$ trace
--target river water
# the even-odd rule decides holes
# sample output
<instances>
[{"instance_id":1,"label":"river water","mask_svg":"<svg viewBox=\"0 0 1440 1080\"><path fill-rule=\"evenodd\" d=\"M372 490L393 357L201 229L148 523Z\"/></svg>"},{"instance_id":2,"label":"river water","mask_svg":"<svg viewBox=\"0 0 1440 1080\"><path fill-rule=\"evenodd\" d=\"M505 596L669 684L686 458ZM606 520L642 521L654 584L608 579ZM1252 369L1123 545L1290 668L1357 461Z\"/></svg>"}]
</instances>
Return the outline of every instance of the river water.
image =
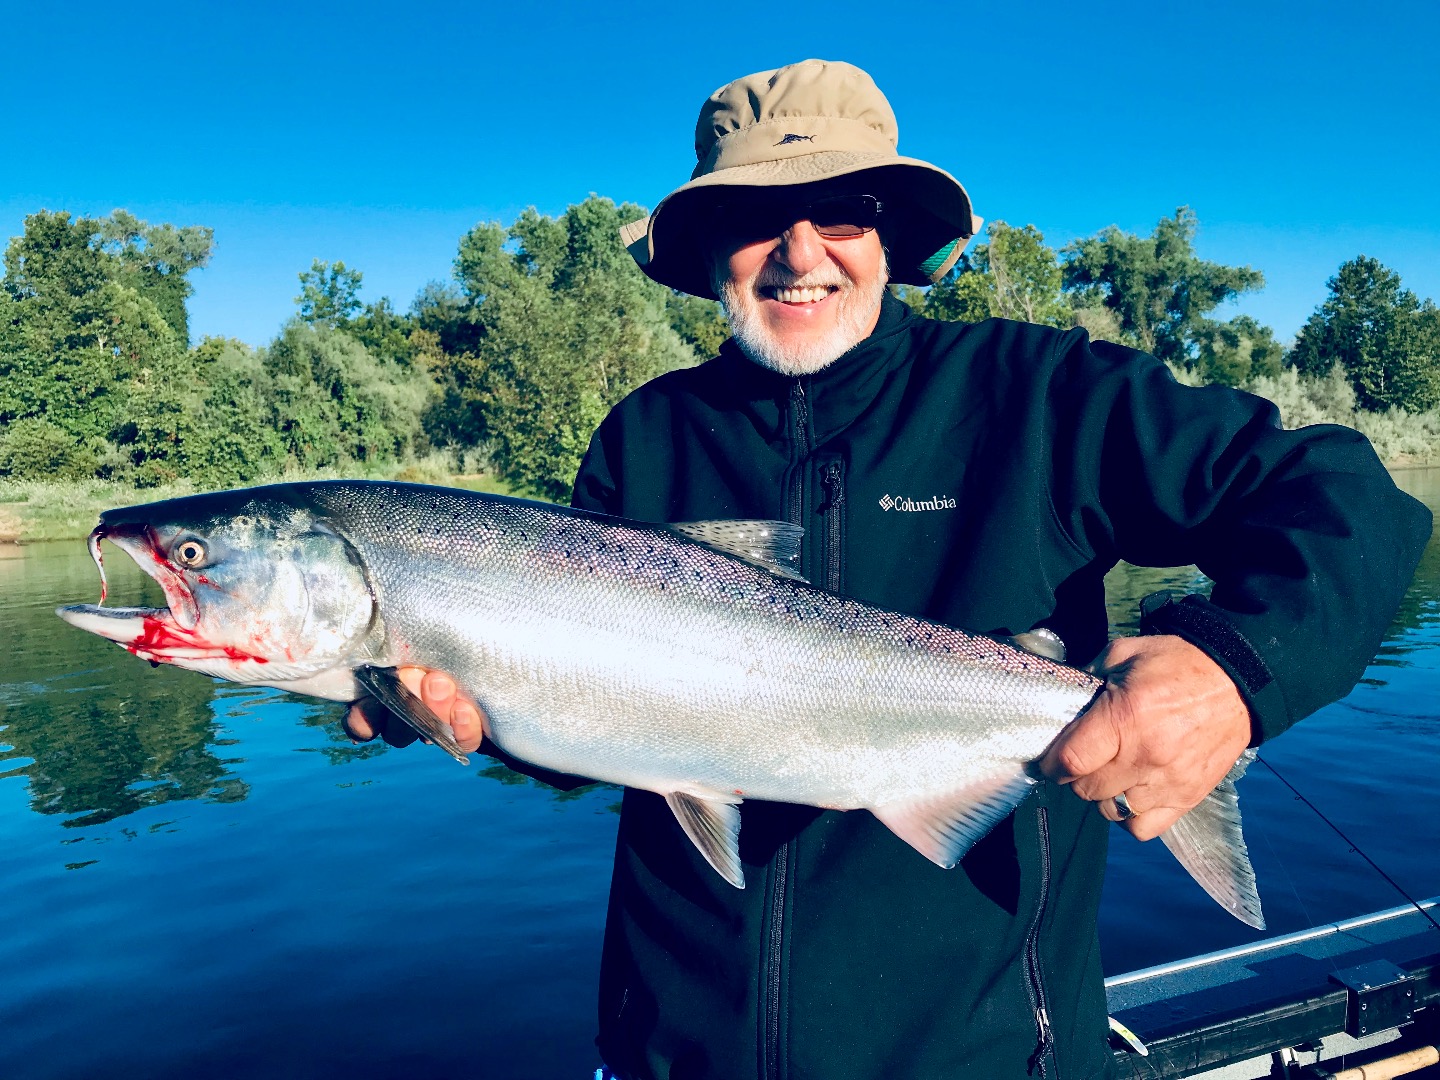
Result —
<instances>
[{"instance_id":1,"label":"river water","mask_svg":"<svg viewBox=\"0 0 1440 1080\"><path fill-rule=\"evenodd\" d=\"M83 542L0 548L0 895L9 928L0 940L0 1076L44 1079L100 1076L193 1077L587 1076L593 1065L593 998L618 792L603 786L560 796L476 757L467 769L432 748L353 747L338 734L339 707L264 689L244 689L166 667L152 670L112 645L60 623L54 606L94 599L99 584ZM1263 764L1254 765L1239 791L1270 930L1278 934L1404 902L1356 851L1364 852L1413 897L1440 895L1440 797L1440 548L1432 541L1402 610L1360 687L1263 749L1262 756L1346 835L1343 840ZM1259 938L1200 893L1159 844L1142 845L1115 833L1101 924L1107 972L1123 971ZM1131 633L1137 599L1154 588L1203 588L1196 572L1130 569L1111 575L1112 622ZM160 604L159 591L124 558L107 559L116 603ZM1400 485L1440 511L1440 469L1397 472Z\"/></svg>"}]
</instances>

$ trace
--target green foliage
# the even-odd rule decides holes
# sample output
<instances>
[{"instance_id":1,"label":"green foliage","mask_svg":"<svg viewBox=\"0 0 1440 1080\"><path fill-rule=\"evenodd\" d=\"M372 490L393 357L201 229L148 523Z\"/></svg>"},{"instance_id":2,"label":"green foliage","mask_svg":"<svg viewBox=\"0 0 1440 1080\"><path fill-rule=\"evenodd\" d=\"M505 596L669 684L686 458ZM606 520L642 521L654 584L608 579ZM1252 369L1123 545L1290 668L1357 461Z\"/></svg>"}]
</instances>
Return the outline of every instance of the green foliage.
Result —
<instances>
[{"instance_id":1,"label":"green foliage","mask_svg":"<svg viewBox=\"0 0 1440 1080\"><path fill-rule=\"evenodd\" d=\"M1356 393L1346 372L1337 364L1324 374L1306 374L1291 365L1278 373L1253 379L1245 388L1276 403L1286 428L1296 428L1320 423L1341 424L1357 429L1369 439L1382 460L1391 464L1418 464L1440 460L1440 409L1411 411L1398 407L1375 411L1359 407Z\"/></svg>"},{"instance_id":2,"label":"green foliage","mask_svg":"<svg viewBox=\"0 0 1440 1080\"><path fill-rule=\"evenodd\" d=\"M287 325L262 358L275 408L276 425L287 459L304 469L329 468L346 462L390 461L413 450L420 430L420 417L429 396L429 379L395 362L375 357L360 342L346 332L295 320Z\"/></svg>"},{"instance_id":3,"label":"green foliage","mask_svg":"<svg viewBox=\"0 0 1440 1080\"><path fill-rule=\"evenodd\" d=\"M682 340L692 348L698 356L709 358L717 355L721 346L730 337L730 330L719 302L671 290L665 301L670 323Z\"/></svg>"},{"instance_id":4,"label":"green foliage","mask_svg":"<svg viewBox=\"0 0 1440 1080\"><path fill-rule=\"evenodd\" d=\"M592 196L555 220L527 210L508 232L496 223L480 223L461 239L455 267L460 297L431 289L416 316L423 324L447 307L454 323L449 329L431 321L441 342L468 334L471 346L446 355L435 372L442 385L441 399L426 417L430 436L470 444L484 442L498 474L517 486L551 499L565 499L592 432L612 405L643 382L667 370L696 362L696 353L673 323L679 321L695 343L707 343L704 308L671 303L672 292L644 277L619 242L619 225L644 215L642 208Z\"/></svg>"},{"instance_id":5,"label":"green foliage","mask_svg":"<svg viewBox=\"0 0 1440 1080\"><path fill-rule=\"evenodd\" d=\"M197 421L186 442L188 475L204 488L230 488L280 473L286 462L285 443L279 428L273 381L260 355L241 342L230 339L207 338L189 354L201 395Z\"/></svg>"},{"instance_id":6,"label":"green foliage","mask_svg":"<svg viewBox=\"0 0 1440 1080\"><path fill-rule=\"evenodd\" d=\"M1044 244L1043 235L1033 224L1015 228L997 219L986 228L989 242L978 246L974 254L975 265L990 276L992 286L991 303L992 314L998 317L1067 328L1073 325L1071 308L1061 293L1062 275L1053 250Z\"/></svg>"},{"instance_id":7,"label":"green foliage","mask_svg":"<svg viewBox=\"0 0 1440 1080\"><path fill-rule=\"evenodd\" d=\"M179 228L169 224L153 226L118 208L109 218L99 223L99 246L118 261L121 268L118 279L152 302L172 329L181 345L188 345L189 335L186 302L193 290L187 276L190 271L206 266L213 248L213 231L207 227L191 226Z\"/></svg>"},{"instance_id":8,"label":"green foliage","mask_svg":"<svg viewBox=\"0 0 1440 1080\"><path fill-rule=\"evenodd\" d=\"M358 295L363 276L360 271L349 269L342 260L332 264L315 258L310 269L299 274L301 293L295 299L301 320L309 324L335 329L346 325L363 307Z\"/></svg>"},{"instance_id":9,"label":"green foliage","mask_svg":"<svg viewBox=\"0 0 1440 1080\"><path fill-rule=\"evenodd\" d=\"M1190 337L1199 351L1193 368L1204 382L1229 386L1242 386L1256 378L1278 376L1282 367L1283 349L1275 340L1271 328L1260 324L1250 316L1242 315L1225 322L1200 319Z\"/></svg>"},{"instance_id":10,"label":"green foliage","mask_svg":"<svg viewBox=\"0 0 1440 1080\"><path fill-rule=\"evenodd\" d=\"M1085 329L1092 340L1103 340L1138 349L1141 345L1135 335L1122 327L1120 316L1112 309L1102 304L1075 307L1072 313L1074 325ZM1187 370L1181 366L1180 371Z\"/></svg>"},{"instance_id":11,"label":"green foliage","mask_svg":"<svg viewBox=\"0 0 1440 1080\"><path fill-rule=\"evenodd\" d=\"M93 475L98 465L98 458L93 448L80 445L63 429L43 418L28 417L10 424L0 431L0 475L17 480L80 480Z\"/></svg>"},{"instance_id":12,"label":"green foliage","mask_svg":"<svg viewBox=\"0 0 1440 1080\"><path fill-rule=\"evenodd\" d=\"M1054 251L1043 243L1043 234L1032 224L1017 228L997 219L987 227L988 242L977 245L973 252L962 258L950 275L930 289L922 311L929 317L954 321L977 322L993 316L1067 328L1074 324L1072 311L1061 290L1061 274Z\"/></svg>"},{"instance_id":13,"label":"green foliage","mask_svg":"<svg viewBox=\"0 0 1440 1080\"><path fill-rule=\"evenodd\" d=\"M995 293L993 279L976 265L968 255L963 257L952 272L929 289L923 310L925 316L936 319L974 323L992 317Z\"/></svg>"},{"instance_id":14,"label":"green foliage","mask_svg":"<svg viewBox=\"0 0 1440 1080\"><path fill-rule=\"evenodd\" d=\"M1346 373L1363 408L1401 407L1412 411L1429 409L1440 402L1440 312L1429 299L1422 304L1412 291L1402 288L1400 276L1373 258L1359 256L1343 264L1327 284L1331 294L1301 329L1289 362L1304 374L1315 374L1338 364Z\"/></svg>"},{"instance_id":15,"label":"green foliage","mask_svg":"<svg viewBox=\"0 0 1440 1080\"><path fill-rule=\"evenodd\" d=\"M1117 314L1122 332L1132 335L1141 348L1162 359L1189 367L1193 360L1192 336L1198 331L1205 316L1223 302L1241 293L1263 287L1263 274L1248 267L1229 267L1197 258L1192 247L1198 219L1188 207L1180 207L1173 218L1162 219L1150 237L1137 237L1110 226L1098 235L1073 242L1062 250L1064 287L1073 294L1075 307L1105 306Z\"/></svg>"},{"instance_id":16,"label":"green foliage","mask_svg":"<svg viewBox=\"0 0 1440 1080\"><path fill-rule=\"evenodd\" d=\"M151 483L180 467L179 441L193 394L178 333L151 296L170 297L167 274L182 285L185 266L174 268L149 249L150 236L157 250L176 247L173 257L197 266L208 252L208 239L190 236L188 247L163 227L152 228L119 210L109 222L43 212L27 217L25 231L7 246L0 356L0 422L41 419L85 449L70 464L92 459L101 471L132 475L139 483Z\"/></svg>"}]
</instances>

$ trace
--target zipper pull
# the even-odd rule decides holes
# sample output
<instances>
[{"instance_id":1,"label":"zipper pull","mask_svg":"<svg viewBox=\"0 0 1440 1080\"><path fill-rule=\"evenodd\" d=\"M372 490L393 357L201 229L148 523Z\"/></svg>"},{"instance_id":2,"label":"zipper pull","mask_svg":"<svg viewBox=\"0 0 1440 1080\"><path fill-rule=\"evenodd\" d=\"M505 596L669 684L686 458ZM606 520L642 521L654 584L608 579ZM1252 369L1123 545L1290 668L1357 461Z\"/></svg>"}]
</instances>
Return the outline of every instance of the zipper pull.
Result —
<instances>
[{"instance_id":1,"label":"zipper pull","mask_svg":"<svg viewBox=\"0 0 1440 1080\"><path fill-rule=\"evenodd\" d=\"M827 489L830 501L826 513L832 512L844 505L845 498L843 483L841 477L841 465L837 460L826 463L822 476L822 482Z\"/></svg>"}]
</instances>

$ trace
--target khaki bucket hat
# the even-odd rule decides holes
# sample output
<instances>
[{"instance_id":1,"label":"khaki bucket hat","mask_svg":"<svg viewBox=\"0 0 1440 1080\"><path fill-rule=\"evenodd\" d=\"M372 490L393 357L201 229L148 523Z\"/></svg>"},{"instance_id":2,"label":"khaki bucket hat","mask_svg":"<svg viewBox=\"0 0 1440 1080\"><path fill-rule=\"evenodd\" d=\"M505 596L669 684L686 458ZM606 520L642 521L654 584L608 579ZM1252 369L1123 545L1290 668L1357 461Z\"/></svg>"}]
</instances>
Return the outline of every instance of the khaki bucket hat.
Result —
<instances>
[{"instance_id":1,"label":"khaki bucket hat","mask_svg":"<svg viewBox=\"0 0 1440 1080\"><path fill-rule=\"evenodd\" d=\"M848 63L813 59L741 78L715 91L702 107L695 133L696 164L691 180L665 197L649 217L621 228L622 241L645 273L660 283L696 295L714 298L710 261L720 224L716 214L728 195L745 188L753 198L763 190L818 185L823 189L875 195L883 202L880 232L889 252L891 281L925 286L941 279L957 262L966 242L982 225L963 186L948 173L926 162L898 155L898 126L891 106L867 73Z\"/></svg>"}]
</instances>

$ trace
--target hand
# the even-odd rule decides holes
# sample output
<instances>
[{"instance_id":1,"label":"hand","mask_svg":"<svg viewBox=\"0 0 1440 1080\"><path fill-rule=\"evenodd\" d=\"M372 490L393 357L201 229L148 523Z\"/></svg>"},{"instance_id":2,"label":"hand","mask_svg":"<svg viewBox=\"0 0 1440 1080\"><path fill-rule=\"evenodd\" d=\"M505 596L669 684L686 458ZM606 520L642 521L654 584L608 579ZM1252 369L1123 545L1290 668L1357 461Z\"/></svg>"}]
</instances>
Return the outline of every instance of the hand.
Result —
<instances>
[{"instance_id":1,"label":"hand","mask_svg":"<svg viewBox=\"0 0 1440 1080\"><path fill-rule=\"evenodd\" d=\"M1176 636L1156 635L1115 639L1091 668L1107 685L1091 709L1061 732L1040 761L1041 772L1055 781L1070 784L1077 795L1097 803L1103 816L1124 826L1141 841L1158 836L1209 794L1251 742L1251 713L1231 678L1203 650ZM1127 820L1118 810L1113 797L1123 793L1135 815Z\"/></svg>"},{"instance_id":2,"label":"hand","mask_svg":"<svg viewBox=\"0 0 1440 1080\"><path fill-rule=\"evenodd\" d=\"M474 702L459 693L453 680L446 673L415 667L400 667L397 672L401 682L441 719L450 725L460 746L467 752L476 751L486 733L485 718ZM369 742L379 735L390 745L406 747L418 737L414 730L373 698L366 697L353 704L341 724L354 742Z\"/></svg>"}]
</instances>

